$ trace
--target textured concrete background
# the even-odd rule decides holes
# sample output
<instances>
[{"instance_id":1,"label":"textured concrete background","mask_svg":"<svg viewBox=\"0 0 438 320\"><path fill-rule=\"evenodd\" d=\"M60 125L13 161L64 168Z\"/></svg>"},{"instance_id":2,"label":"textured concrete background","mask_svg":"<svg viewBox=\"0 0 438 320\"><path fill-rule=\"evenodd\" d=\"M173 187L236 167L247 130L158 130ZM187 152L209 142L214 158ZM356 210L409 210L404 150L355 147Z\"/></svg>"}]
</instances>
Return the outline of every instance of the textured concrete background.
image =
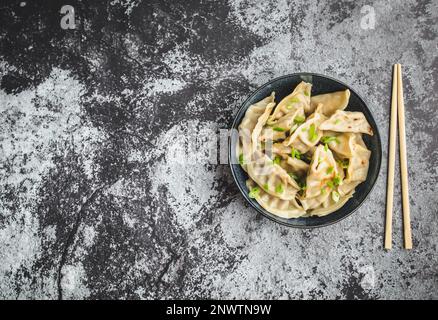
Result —
<instances>
[{"instance_id":1,"label":"textured concrete background","mask_svg":"<svg viewBox=\"0 0 438 320\"><path fill-rule=\"evenodd\" d=\"M239 298L438 298L437 145L438 62L437 57L438 1L300 1L296 0L262 1L112 1L106 5L68 2L75 7L76 30L63 30L60 26L62 2L11 1L0 8L0 298ZM260 84L280 75L300 71L325 73L349 84L366 98L381 132L386 159L391 73L391 64L400 62L404 67L411 205L414 248L410 253L402 249L400 193L396 188L393 251L382 250L386 183L386 160L375 189L358 212L338 224L315 230L288 229L259 216L244 201L233 182L227 165L200 163L190 166L175 160L174 155L183 155L191 130L195 129L199 140L193 156L201 160L212 145L203 142L210 132L229 127L240 103ZM370 4L375 11L375 29L361 29L362 6Z\"/></svg>"}]
</instances>

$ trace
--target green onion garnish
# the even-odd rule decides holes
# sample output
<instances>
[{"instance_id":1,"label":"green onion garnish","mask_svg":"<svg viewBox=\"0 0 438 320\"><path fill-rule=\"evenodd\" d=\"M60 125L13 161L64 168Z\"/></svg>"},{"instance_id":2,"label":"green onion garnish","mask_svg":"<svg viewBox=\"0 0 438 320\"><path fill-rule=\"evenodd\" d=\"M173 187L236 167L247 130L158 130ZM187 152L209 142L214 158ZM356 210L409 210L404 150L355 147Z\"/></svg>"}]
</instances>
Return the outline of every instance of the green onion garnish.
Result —
<instances>
[{"instance_id":1,"label":"green onion garnish","mask_svg":"<svg viewBox=\"0 0 438 320\"><path fill-rule=\"evenodd\" d=\"M335 186L339 186L341 183L341 179L339 175L337 174L333 179L333 183Z\"/></svg>"},{"instance_id":2,"label":"green onion garnish","mask_svg":"<svg viewBox=\"0 0 438 320\"><path fill-rule=\"evenodd\" d=\"M293 147L291 149L291 157L294 158L301 159L302 154L301 153L301 152Z\"/></svg>"},{"instance_id":3,"label":"green onion garnish","mask_svg":"<svg viewBox=\"0 0 438 320\"><path fill-rule=\"evenodd\" d=\"M334 124L339 124L341 122L340 119L336 119L334 122Z\"/></svg>"},{"instance_id":4,"label":"green onion garnish","mask_svg":"<svg viewBox=\"0 0 438 320\"><path fill-rule=\"evenodd\" d=\"M313 142L314 141L316 140L318 136L316 132L316 128L314 124L311 124L309 130L309 140Z\"/></svg>"},{"instance_id":5,"label":"green onion garnish","mask_svg":"<svg viewBox=\"0 0 438 320\"><path fill-rule=\"evenodd\" d=\"M306 96L310 96L310 92L306 91L304 91L304 95Z\"/></svg>"},{"instance_id":6,"label":"green onion garnish","mask_svg":"<svg viewBox=\"0 0 438 320\"><path fill-rule=\"evenodd\" d=\"M305 117L301 116L296 116L294 119L294 123L299 125L300 124L304 123L305 121Z\"/></svg>"},{"instance_id":7,"label":"green onion garnish","mask_svg":"<svg viewBox=\"0 0 438 320\"><path fill-rule=\"evenodd\" d=\"M325 152L328 152L328 145L326 144L324 144L324 148Z\"/></svg>"},{"instance_id":8,"label":"green onion garnish","mask_svg":"<svg viewBox=\"0 0 438 320\"><path fill-rule=\"evenodd\" d=\"M244 165L244 161L243 154L242 152L239 156L239 163L240 165Z\"/></svg>"},{"instance_id":9,"label":"green onion garnish","mask_svg":"<svg viewBox=\"0 0 438 320\"><path fill-rule=\"evenodd\" d=\"M322 187L321 189L321 193L323 196L326 192L326 191L325 187Z\"/></svg>"},{"instance_id":10,"label":"green onion garnish","mask_svg":"<svg viewBox=\"0 0 438 320\"><path fill-rule=\"evenodd\" d=\"M298 178L298 176L292 172L287 173L289 174L289 176L295 180L299 179Z\"/></svg>"},{"instance_id":11,"label":"green onion garnish","mask_svg":"<svg viewBox=\"0 0 438 320\"><path fill-rule=\"evenodd\" d=\"M331 174L333 172L334 168L332 165L331 167L327 168L326 172L327 174Z\"/></svg>"},{"instance_id":12,"label":"green onion garnish","mask_svg":"<svg viewBox=\"0 0 438 320\"><path fill-rule=\"evenodd\" d=\"M334 188L334 184L333 181L329 180L331 181L327 181L326 185L329 187L333 189Z\"/></svg>"},{"instance_id":13,"label":"green onion garnish","mask_svg":"<svg viewBox=\"0 0 438 320\"><path fill-rule=\"evenodd\" d=\"M335 142L339 144L340 143L338 139L336 137L332 136L324 136L321 138L321 142L325 144L327 144L334 141Z\"/></svg>"},{"instance_id":14,"label":"green onion garnish","mask_svg":"<svg viewBox=\"0 0 438 320\"><path fill-rule=\"evenodd\" d=\"M269 187L267 183L263 185L263 189L267 191L269 190Z\"/></svg>"},{"instance_id":15,"label":"green onion garnish","mask_svg":"<svg viewBox=\"0 0 438 320\"><path fill-rule=\"evenodd\" d=\"M281 183L277 185L275 189L276 193L282 193L284 191L283 186Z\"/></svg>"},{"instance_id":16,"label":"green onion garnish","mask_svg":"<svg viewBox=\"0 0 438 320\"><path fill-rule=\"evenodd\" d=\"M249 193L249 197L251 198L255 198L259 195L260 189L258 187L254 187L254 189L253 187Z\"/></svg>"},{"instance_id":17,"label":"green onion garnish","mask_svg":"<svg viewBox=\"0 0 438 320\"><path fill-rule=\"evenodd\" d=\"M279 165L281 161L281 157L279 156L275 156L274 161L273 159L273 163Z\"/></svg>"},{"instance_id":18,"label":"green onion garnish","mask_svg":"<svg viewBox=\"0 0 438 320\"><path fill-rule=\"evenodd\" d=\"M286 129L279 127L273 127L274 132L275 131L282 132L286 131Z\"/></svg>"}]
</instances>

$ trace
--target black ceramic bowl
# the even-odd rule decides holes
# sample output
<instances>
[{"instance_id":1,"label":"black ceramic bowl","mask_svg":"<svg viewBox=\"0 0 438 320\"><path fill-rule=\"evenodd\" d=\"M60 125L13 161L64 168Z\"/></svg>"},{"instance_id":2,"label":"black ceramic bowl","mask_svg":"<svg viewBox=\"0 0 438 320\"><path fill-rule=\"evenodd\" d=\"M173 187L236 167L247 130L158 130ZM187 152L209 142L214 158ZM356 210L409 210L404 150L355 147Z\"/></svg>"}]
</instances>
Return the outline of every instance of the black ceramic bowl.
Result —
<instances>
[{"instance_id":1,"label":"black ceramic bowl","mask_svg":"<svg viewBox=\"0 0 438 320\"><path fill-rule=\"evenodd\" d=\"M372 151L367 179L357 187L353 197L342 207L338 210L326 216L320 217L305 217L288 219L279 217L267 211L263 208L253 199L249 198L246 183L248 177L246 173L236 161L236 145L237 141L236 136L231 135L229 139L229 145L228 156L232 174L237 185L246 200L254 208L264 216L274 221L287 226L301 228L310 228L326 226L342 220L356 211L365 200L375 184L380 170L382 153L379 132L375 122L364 100L349 86L337 80L323 75L311 73L296 73L277 78L265 84L256 90L243 104L240 108L233 122L232 128L237 130L240 123L243 118L248 107L257 102L270 95L273 90L276 93L275 98L277 103L291 92L301 81L312 82L312 95L316 95L320 94L349 89L351 93L349 103L346 109L348 111L358 111L363 112L374 132L374 136L363 135L364 142L367 144L368 149Z\"/></svg>"}]
</instances>

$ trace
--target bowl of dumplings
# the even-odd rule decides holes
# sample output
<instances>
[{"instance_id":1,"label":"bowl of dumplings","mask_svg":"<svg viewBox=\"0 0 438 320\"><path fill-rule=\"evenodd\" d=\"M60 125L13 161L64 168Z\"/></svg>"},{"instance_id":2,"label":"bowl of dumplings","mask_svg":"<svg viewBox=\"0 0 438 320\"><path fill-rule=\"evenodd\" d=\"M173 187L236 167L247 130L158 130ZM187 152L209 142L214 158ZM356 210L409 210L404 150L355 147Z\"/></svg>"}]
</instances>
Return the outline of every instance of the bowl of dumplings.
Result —
<instances>
[{"instance_id":1,"label":"bowl of dumplings","mask_svg":"<svg viewBox=\"0 0 438 320\"><path fill-rule=\"evenodd\" d=\"M349 86L333 78L313 73L297 73L274 79L258 89L243 103L234 120L229 140L228 157L234 179L243 196L252 207L264 216L283 225L301 228L309 228L326 226L342 220L356 211L365 200L374 186L379 174L382 154L380 136L375 122L364 100Z\"/></svg>"}]
</instances>

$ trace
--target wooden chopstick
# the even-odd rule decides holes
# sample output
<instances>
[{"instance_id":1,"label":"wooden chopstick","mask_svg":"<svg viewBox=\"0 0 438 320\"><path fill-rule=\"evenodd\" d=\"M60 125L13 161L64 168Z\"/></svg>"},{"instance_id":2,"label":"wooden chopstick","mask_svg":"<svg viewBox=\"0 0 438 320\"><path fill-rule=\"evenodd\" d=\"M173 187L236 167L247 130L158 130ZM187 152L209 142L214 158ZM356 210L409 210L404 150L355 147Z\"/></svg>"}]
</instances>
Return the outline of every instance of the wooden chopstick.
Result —
<instances>
[{"instance_id":1,"label":"wooden chopstick","mask_svg":"<svg viewBox=\"0 0 438 320\"><path fill-rule=\"evenodd\" d=\"M401 175L402 193L403 215L404 237L404 241L405 249L412 249L412 239L411 228L410 215L409 198L408 175L407 167L406 146L405 119L405 112L403 94L403 87L402 80L401 65L397 63L397 94L398 114L399 136L400 162Z\"/></svg>"},{"instance_id":2,"label":"wooden chopstick","mask_svg":"<svg viewBox=\"0 0 438 320\"><path fill-rule=\"evenodd\" d=\"M397 65L394 65L393 70L392 92L391 105L390 129L389 138L389 147L388 166L387 189L386 216L385 233L385 237L384 248L388 250L392 248L392 226L393 204L394 182L395 160L396 135L397 117L397 94L398 74L398 70Z\"/></svg>"}]
</instances>

